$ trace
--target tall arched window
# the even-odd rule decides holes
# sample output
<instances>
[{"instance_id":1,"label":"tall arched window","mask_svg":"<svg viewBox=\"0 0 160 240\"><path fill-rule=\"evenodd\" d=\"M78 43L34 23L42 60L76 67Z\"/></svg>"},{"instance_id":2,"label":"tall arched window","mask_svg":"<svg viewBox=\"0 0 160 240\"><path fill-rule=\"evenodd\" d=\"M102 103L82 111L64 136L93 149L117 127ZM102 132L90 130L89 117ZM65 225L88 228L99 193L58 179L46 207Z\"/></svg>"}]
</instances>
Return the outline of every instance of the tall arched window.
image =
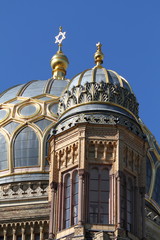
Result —
<instances>
[{"instance_id":1,"label":"tall arched window","mask_svg":"<svg viewBox=\"0 0 160 240\"><path fill-rule=\"evenodd\" d=\"M109 222L109 169L107 168L102 169L102 167L94 167L90 169L89 189L89 221L92 225L92 223L97 224L108 224Z\"/></svg>"},{"instance_id":2,"label":"tall arched window","mask_svg":"<svg viewBox=\"0 0 160 240\"><path fill-rule=\"evenodd\" d=\"M73 175L73 208L72 210L73 214L72 212L73 220L73 225L76 225L78 222L78 173L76 170Z\"/></svg>"},{"instance_id":3,"label":"tall arched window","mask_svg":"<svg viewBox=\"0 0 160 240\"><path fill-rule=\"evenodd\" d=\"M73 225L76 225L78 222L78 183L79 185L78 176L78 171L76 170L72 171L66 174L64 178L64 205L63 210L64 208L63 217L63 228L68 228Z\"/></svg>"},{"instance_id":4,"label":"tall arched window","mask_svg":"<svg viewBox=\"0 0 160 240\"><path fill-rule=\"evenodd\" d=\"M3 170L8 168L7 159L7 146L5 137L0 133L0 170Z\"/></svg>"},{"instance_id":5,"label":"tall arched window","mask_svg":"<svg viewBox=\"0 0 160 240\"><path fill-rule=\"evenodd\" d=\"M69 228L71 225L70 217L71 201L71 187L70 174L67 174L65 177L65 181L64 196L64 228Z\"/></svg>"},{"instance_id":6,"label":"tall arched window","mask_svg":"<svg viewBox=\"0 0 160 240\"><path fill-rule=\"evenodd\" d=\"M36 134L31 127L27 127L20 131L20 132L17 136L14 143L14 166L17 167L33 166L38 165L38 143L38 139Z\"/></svg>"}]
</instances>

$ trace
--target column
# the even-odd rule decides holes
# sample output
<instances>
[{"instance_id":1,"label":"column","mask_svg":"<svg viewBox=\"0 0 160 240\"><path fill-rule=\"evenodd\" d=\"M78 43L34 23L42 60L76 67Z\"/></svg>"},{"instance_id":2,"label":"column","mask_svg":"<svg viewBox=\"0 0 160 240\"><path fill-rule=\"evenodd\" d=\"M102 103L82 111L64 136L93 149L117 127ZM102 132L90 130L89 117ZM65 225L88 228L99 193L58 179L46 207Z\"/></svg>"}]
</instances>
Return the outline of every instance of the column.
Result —
<instances>
[{"instance_id":1,"label":"column","mask_svg":"<svg viewBox=\"0 0 160 240\"><path fill-rule=\"evenodd\" d=\"M25 229L26 228L22 227L22 240L25 240Z\"/></svg>"},{"instance_id":2,"label":"column","mask_svg":"<svg viewBox=\"0 0 160 240\"><path fill-rule=\"evenodd\" d=\"M13 234L13 238L11 239L16 240L16 229L14 227L12 230Z\"/></svg>"},{"instance_id":3,"label":"column","mask_svg":"<svg viewBox=\"0 0 160 240\"><path fill-rule=\"evenodd\" d=\"M43 240L43 234L44 236L43 231L43 226L40 226L40 240Z\"/></svg>"},{"instance_id":4,"label":"column","mask_svg":"<svg viewBox=\"0 0 160 240\"><path fill-rule=\"evenodd\" d=\"M55 204L56 200L55 202L57 189L57 184L56 182L52 182L50 185L51 189L51 196L52 194L51 203L51 209L50 216L49 231L49 239L53 239L55 235L55 225L54 227L55 223L54 219L55 213Z\"/></svg>"},{"instance_id":5,"label":"column","mask_svg":"<svg viewBox=\"0 0 160 240\"><path fill-rule=\"evenodd\" d=\"M84 169L80 169L79 172L79 184L78 195L79 199L78 208L78 225L82 225L84 220L83 218L85 217L83 216L84 212L83 210L84 204L84 199L83 195L84 189Z\"/></svg>"},{"instance_id":6,"label":"column","mask_svg":"<svg viewBox=\"0 0 160 240\"><path fill-rule=\"evenodd\" d=\"M32 227L30 228L31 232L31 240L34 240L34 228Z\"/></svg>"},{"instance_id":7,"label":"column","mask_svg":"<svg viewBox=\"0 0 160 240\"><path fill-rule=\"evenodd\" d=\"M7 240L7 230L5 228L3 231L4 236L4 240Z\"/></svg>"},{"instance_id":8,"label":"column","mask_svg":"<svg viewBox=\"0 0 160 240\"><path fill-rule=\"evenodd\" d=\"M120 172L118 172L117 177L117 197L116 195L117 199L117 228L118 228L122 227L120 225L121 220L120 213L121 209L120 204L120 197L121 199L120 192Z\"/></svg>"}]
</instances>

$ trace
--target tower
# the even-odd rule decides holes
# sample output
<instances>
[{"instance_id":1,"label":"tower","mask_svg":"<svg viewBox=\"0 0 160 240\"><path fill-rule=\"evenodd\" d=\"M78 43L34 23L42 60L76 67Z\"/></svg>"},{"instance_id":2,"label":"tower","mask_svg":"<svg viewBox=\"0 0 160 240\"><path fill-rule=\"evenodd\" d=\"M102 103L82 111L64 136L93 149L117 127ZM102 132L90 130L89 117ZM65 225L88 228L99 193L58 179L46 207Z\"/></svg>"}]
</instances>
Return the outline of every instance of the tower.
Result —
<instances>
[{"instance_id":1,"label":"tower","mask_svg":"<svg viewBox=\"0 0 160 240\"><path fill-rule=\"evenodd\" d=\"M94 56L95 65L92 69L88 69L77 75L70 80L66 78L66 72L69 62L62 50L62 42L65 37L65 32L60 31L56 39L58 50L51 59L52 77L47 80L36 80L12 87L0 94L0 236L0 240L38 240L51 239L137 239L159 240L160 230L160 148L154 137L139 117L138 103L132 89L127 80L114 71L108 70L102 65L104 56L101 49L101 44L97 43L97 50Z\"/></svg>"},{"instance_id":2,"label":"tower","mask_svg":"<svg viewBox=\"0 0 160 240\"><path fill-rule=\"evenodd\" d=\"M145 159L147 151L147 146L144 133L138 119L138 104L135 96L128 82L116 72L107 69L102 66L104 56L101 50L101 45L99 42L94 57L96 65L92 69L88 69L75 76L68 85L60 99L58 110L59 118L53 130L50 142L50 181L51 191L50 196L52 208L50 222L50 238L61 239L141 239L145 236L145 219L144 210L145 204L144 200L145 188Z\"/></svg>"}]
</instances>

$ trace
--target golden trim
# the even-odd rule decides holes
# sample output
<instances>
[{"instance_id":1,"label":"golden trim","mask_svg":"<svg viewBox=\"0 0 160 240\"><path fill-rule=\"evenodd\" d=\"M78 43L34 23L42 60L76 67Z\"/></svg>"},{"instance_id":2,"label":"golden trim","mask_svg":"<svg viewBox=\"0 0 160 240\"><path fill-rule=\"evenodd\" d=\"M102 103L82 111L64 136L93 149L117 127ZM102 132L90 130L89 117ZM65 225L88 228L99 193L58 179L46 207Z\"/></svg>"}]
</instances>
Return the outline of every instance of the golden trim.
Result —
<instances>
[{"instance_id":1,"label":"golden trim","mask_svg":"<svg viewBox=\"0 0 160 240\"><path fill-rule=\"evenodd\" d=\"M60 118L61 120L62 116L72 109L73 109L80 106L92 104L101 104L108 105L106 104L116 106L122 108L123 109L132 115L139 124L137 117L129 110L120 105L116 104L112 102L102 102L96 101L92 101L90 102L89 102L81 104L77 104L72 107L67 109L61 114Z\"/></svg>"},{"instance_id":2,"label":"golden trim","mask_svg":"<svg viewBox=\"0 0 160 240\"><path fill-rule=\"evenodd\" d=\"M82 78L84 75L88 70L88 69L84 71L80 74L80 76L78 80L77 86L79 86L81 84L82 80Z\"/></svg>"},{"instance_id":3,"label":"golden trim","mask_svg":"<svg viewBox=\"0 0 160 240\"><path fill-rule=\"evenodd\" d=\"M106 83L110 83L109 82L108 70L106 68L102 68L106 77Z\"/></svg>"},{"instance_id":4,"label":"golden trim","mask_svg":"<svg viewBox=\"0 0 160 240\"><path fill-rule=\"evenodd\" d=\"M133 93L133 91L130 84L129 83L124 77L120 76L122 80L123 79L129 87L131 92ZM124 86L124 88L125 88L125 87Z\"/></svg>"},{"instance_id":5,"label":"golden trim","mask_svg":"<svg viewBox=\"0 0 160 240\"><path fill-rule=\"evenodd\" d=\"M41 105L36 102L37 103L33 102L28 102L30 103L25 104L27 103L24 104L24 103L19 106L17 110L17 114L18 114L20 118L26 118L24 119L32 118L38 114L39 112L40 114L41 109ZM26 107L30 106L31 105L35 106L36 110L34 111L36 112L30 115L28 115L26 116L21 114L21 110Z\"/></svg>"},{"instance_id":6,"label":"golden trim","mask_svg":"<svg viewBox=\"0 0 160 240\"><path fill-rule=\"evenodd\" d=\"M121 87L123 87L123 85L120 75L116 72L112 70L107 70L115 74L119 81Z\"/></svg>"},{"instance_id":7,"label":"golden trim","mask_svg":"<svg viewBox=\"0 0 160 240\"><path fill-rule=\"evenodd\" d=\"M28 86L32 84L34 82L40 81L38 80L32 80L22 85L21 89L17 92L16 96L19 97L17 96L22 96L22 95Z\"/></svg>"},{"instance_id":8,"label":"golden trim","mask_svg":"<svg viewBox=\"0 0 160 240\"><path fill-rule=\"evenodd\" d=\"M0 123L4 122L7 118L8 120L9 114L10 116L11 110L8 108L1 108L0 110L5 110L6 112L6 113L5 117L0 120Z\"/></svg>"}]
</instances>

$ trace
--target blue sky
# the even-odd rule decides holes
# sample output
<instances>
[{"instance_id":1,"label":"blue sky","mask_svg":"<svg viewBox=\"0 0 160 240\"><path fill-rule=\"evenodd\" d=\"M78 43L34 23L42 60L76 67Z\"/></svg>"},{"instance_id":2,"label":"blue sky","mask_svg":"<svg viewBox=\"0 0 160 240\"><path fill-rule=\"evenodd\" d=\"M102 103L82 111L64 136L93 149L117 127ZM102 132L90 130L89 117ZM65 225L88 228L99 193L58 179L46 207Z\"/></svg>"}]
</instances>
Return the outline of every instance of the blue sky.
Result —
<instances>
[{"instance_id":1,"label":"blue sky","mask_svg":"<svg viewBox=\"0 0 160 240\"><path fill-rule=\"evenodd\" d=\"M70 64L67 73L67 77L71 78L78 73L94 66L93 55L96 49L95 45L99 40L103 45L103 52L105 57L103 66L116 71L129 81L140 104L140 117L155 136L160 144L160 109L159 105L160 93L160 16L160 0L101 0L97 1L93 0L67 0L58 1L54 0L1 0L0 5L0 92L14 85L25 83L31 80L38 79L47 79L51 77L50 59L58 49L54 42L54 38L58 33L59 26L63 25L63 30L67 32L67 38L63 44L63 50L69 59Z\"/></svg>"}]
</instances>

